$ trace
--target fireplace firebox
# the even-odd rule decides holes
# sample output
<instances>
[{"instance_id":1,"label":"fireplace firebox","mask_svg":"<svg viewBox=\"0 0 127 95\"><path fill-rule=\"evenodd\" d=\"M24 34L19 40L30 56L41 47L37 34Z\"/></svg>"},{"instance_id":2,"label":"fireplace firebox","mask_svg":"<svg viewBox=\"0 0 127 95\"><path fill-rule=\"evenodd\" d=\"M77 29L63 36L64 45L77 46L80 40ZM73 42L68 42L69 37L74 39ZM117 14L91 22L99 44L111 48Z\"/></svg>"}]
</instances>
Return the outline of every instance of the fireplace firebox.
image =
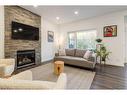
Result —
<instances>
[{"instance_id":1,"label":"fireplace firebox","mask_svg":"<svg viewBox=\"0 0 127 95\"><path fill-rule=\"evenodd\" d=\"M20 51L17 51L17 66L18 70L19 68L23 68L27 66L34 65L35 65L35 50L24 50Z\"/></svg>"}]
</instances>

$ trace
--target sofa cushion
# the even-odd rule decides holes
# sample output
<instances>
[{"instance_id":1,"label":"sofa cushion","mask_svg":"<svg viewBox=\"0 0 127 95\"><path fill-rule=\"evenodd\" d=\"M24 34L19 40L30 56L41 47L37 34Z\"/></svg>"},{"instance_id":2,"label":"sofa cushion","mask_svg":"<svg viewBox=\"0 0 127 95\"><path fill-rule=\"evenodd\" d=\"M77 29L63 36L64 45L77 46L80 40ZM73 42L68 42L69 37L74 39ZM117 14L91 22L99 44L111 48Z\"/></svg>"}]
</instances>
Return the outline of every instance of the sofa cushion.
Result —
<instances>
[{"instance_id":1,"label":"sofa cushion","mask_svg":"<svg viewBox=\"0 0 127 95\"><path fill-rule=\"evenodd\" d=\"M88 61L86 59L78 57L68 56L59 56L54 58L59 59L62 61L61 59L64 59L64 61L67 60L72 60L72 62L76 60L83 61Z\"/></svg>"},{"instance_id":2,"label":"sofa cushion","mask_svg":"<svg viewBox=\"0 0 127 95\"><path fill-rule=\"evenodd\" d=\"M74 56L75 54L75 49L65 49L66 55L69 56Z\"/></svg>"},{"instance_id":3,"label":"sofa cushion","mask_svg":"<svg viewBox=\"0 0 127 95\"><path fill-rule=\"evenodd\" d=\"M86 59L80 57L66 56L58 56L54 58L54 61L64 61L65 64L73 65L78 66L89 68L94 68L95 66L94 62L86 60Z\"/></svg>"},{"instance_id":4,"label":"sofa cushion","mask_svg":"<svg viewBox=\"0 0 127 95\"><path fill-rule=\"evenodd\" d=\"M86 52L86 50L76 49L75 56L78 57L83 57Z\"/></svg>"}]
</instances>

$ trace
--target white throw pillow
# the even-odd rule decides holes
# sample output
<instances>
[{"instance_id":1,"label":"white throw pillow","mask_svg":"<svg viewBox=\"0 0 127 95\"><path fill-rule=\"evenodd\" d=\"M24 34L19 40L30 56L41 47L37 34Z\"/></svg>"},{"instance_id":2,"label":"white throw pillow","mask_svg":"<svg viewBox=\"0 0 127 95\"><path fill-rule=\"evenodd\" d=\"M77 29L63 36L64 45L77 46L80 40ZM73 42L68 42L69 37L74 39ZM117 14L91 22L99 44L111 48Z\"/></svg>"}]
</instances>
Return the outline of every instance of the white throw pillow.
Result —
<instances>
[{"instance_id":1,"label":"white throw pillow","mask_svg":"<svg viewBox=\"0 0 127 95\"><path fill-rule=\"evenodd\" d=\"M65 49L60 49L59 51L58 49L59 56L66 56L66 54Z\"/></svg>"},{"instance_id":2,"label":"white throw pillow","mask_svg":"<svg viewBox=\"0 0 127 95\"><path fill-rule=\"evenodd\" d=\"M89 50L87 50L83 57L84 58L88 60L91 55L92 57L92 54L93 52Z\"/></svg>"}]
</instances>

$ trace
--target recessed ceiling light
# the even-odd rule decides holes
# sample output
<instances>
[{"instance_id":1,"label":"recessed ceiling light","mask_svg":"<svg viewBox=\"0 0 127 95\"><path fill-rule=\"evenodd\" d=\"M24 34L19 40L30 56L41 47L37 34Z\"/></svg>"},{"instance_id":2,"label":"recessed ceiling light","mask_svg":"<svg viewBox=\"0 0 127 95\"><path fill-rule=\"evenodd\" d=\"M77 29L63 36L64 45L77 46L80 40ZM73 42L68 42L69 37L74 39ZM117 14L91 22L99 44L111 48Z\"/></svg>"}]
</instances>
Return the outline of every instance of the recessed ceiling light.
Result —
<instances>
[{"instance_id":1,"label":"recessed ceiling light","mask_svg":"<svg viewBox=\"0 0 127 95\"><path fill-rule=\"evenodd\" d=\"M35 8L39 6L37 5L33 5Z\"/></svg>"},{"instance_id":2,"label":"recessed ceiling light","mask_svg":"<svg viewBox=\"0 0 127 95\"><path fill-rule=\"evenodd\" d=\"M56 17L57 20L61 19L59 18L61 17Z\"/></svg>"},{"instance_id":3,"label":"recessed ceiling light","mask_svg":"<svg viewBox=\"0 0 127 95\"><path fill-rule=\"evenodd\" d=\"M76 15L80 13L77 11L75 11L74 14L76 14Z\"/></svg>"}]
</instances>

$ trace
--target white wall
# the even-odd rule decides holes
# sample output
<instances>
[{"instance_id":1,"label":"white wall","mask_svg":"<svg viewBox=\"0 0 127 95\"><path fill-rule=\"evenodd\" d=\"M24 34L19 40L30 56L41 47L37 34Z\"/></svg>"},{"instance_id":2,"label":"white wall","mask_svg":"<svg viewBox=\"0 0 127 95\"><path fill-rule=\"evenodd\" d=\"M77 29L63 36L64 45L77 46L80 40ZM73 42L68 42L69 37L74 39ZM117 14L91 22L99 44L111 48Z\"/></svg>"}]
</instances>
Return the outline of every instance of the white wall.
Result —
<instances>
[{"instance_id":1,"label":"white wall","mask_svg":"<svg viewBox=\"0 0 127 95\"><path fill-rule=\"evenodd\" d=\"M0 6L0 58L4 58L4 6Z\"/></svg>"},{"instance_id":2,"label":"white wall","mask_svg":"<svg viewBox=\"0 0 127 95\"><path fill-rule=\"evenodd\" d=\"M41 59L42 62L47 61L53 59L56 49L58 34L58 26L57 25L50 22L42 18L41 21L41 30L42 28L41 33L41 57L42 61ZM54 42L52 43L53 42L48 42L47 39L47 31L53 31L54 33Z\"/></svg>"},{"instance_id":3,"label":"white wall","mask_svg":"<svg viewBox=\"0 0 127 95\"><path fill-rule=\"evenodd\" d=\"M60 25L60 33L62 38L63 36L63 47L67 48L68 46L67 36L67 32L75 31L79 30L96 29L97 31L98 38L102 38L109 51L113 52L111 53L109 58L111 59L107 61L107 64L120 66L124 66L125 58L125 38L124 34L125 36L124 27L124 16L127 15L127 11L121 11L123 12L118 12L107 14L102 16L96 17L90 19L82 20L78 21L65 24ZM117 25L117 37L103 37L103 27L107 25Z\"/></svg>"},{"instance_id":4,"label":"white wall","mask_svg":"<svg viewBox=\"0 0 127 95\"><path fill-rule=\"evenodd\" d=\"M126 64L127 62L127 16L124 17L125 29L125 53L126 59L125 57Z\"/></svg>"}]
</instances>

